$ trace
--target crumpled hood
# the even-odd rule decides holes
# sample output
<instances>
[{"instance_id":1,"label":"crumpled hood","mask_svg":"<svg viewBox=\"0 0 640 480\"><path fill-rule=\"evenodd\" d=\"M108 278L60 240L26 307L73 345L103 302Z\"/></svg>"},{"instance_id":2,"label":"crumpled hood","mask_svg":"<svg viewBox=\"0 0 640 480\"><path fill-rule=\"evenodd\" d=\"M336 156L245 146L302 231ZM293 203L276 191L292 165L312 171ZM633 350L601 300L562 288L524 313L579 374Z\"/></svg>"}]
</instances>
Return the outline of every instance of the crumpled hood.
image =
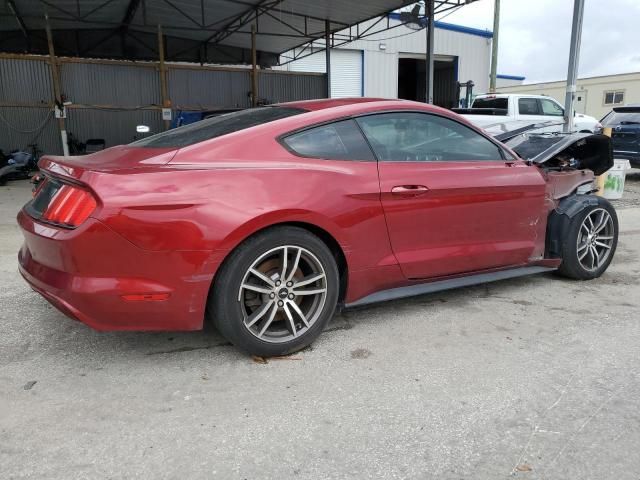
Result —
<instances>
[{"instance_id":1,"label":"crumpled hood","mask_svg":"<svg viewBox=\"0 0 640 480\"><path fill-rule=\"evenodd\" d=\"M614 165L611 139L607 136L599 134L579 133L562 134L558 133L536 134L522 133L504 143L517 153L520 157L537 164L545 164L562 159L571 160L577 169L588 169L593 171L595 175L600 175L610 169Z\"/></svg>"}]
</instances>

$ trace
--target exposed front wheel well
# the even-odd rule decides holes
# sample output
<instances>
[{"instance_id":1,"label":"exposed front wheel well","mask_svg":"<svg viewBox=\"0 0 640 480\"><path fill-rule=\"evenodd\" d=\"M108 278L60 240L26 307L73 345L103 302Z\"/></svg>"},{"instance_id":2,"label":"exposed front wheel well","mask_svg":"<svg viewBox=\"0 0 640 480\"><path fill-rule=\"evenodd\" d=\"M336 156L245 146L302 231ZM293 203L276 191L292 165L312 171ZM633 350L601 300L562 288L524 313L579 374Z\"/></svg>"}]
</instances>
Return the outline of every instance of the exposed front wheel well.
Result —
<instances>
[{"instance_id":1,"label":"exposed front wheel well","mask_svg":"<svg viewBox=\"0 0 640 480\"><path fill-rule=\"evenodd\" d=\"M592 195L572 195L563 199L555 210L550 213L548 222L545 258L560 258L562 262L558 270L559 274L569 278L585 280L599 277L607 268L612 259L616 249L618 233L618 222L615 210L605 198Z\"/></svg>"}]
</instances>

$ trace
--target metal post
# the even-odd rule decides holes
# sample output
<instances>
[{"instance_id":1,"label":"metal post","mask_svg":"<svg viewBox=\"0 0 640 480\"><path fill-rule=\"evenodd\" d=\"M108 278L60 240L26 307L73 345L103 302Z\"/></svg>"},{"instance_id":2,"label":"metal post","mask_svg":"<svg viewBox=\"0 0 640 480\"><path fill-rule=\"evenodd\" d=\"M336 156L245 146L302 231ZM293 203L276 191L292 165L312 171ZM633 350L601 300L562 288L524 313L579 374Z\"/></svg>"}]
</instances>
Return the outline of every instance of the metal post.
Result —
<instances>
[{"instance_id":1,"label":"metal post","mask_svg":"<svg viewBox=\"0 0 640 480\"><path fill-rule=\"evenodd\" d=\"M325 55L326 69L327 91L327 98L331 98L331 56L330 33L330 21L325 19Z\"/></svg>"},{"instance_id":2,"label":"metal post","mask_svg":"<svg viewBox=\"0 0 640 480\"><path fill-rule=\"evenodd\" d=\"M51 73L53 82L54 92L54 109L60 112L60 116L57 118L61 137L63 154L65 156L69 156L69 152L67 139L67 135L65 123L65 119L63 118L64 108L58 71L57 59L56 59L51 30L48 15L45 15L45 26L49 52Z\"/></svg>"},{"instance_id":3,"label":"metal post","mask_svg":"<svg viewBox=\"0 0 640 480\"><path fill-rule=\"evenodd\" d=\"M494 0L494 18L493 29L492 46L491 61L490 84L490 88L489 86L490 93L496 93L496 87L497 67L498 55L499 31L500 4L500 0Z\"/></svg>"},{"instance_id":4,"label":"metal post","mask_svg":"<svg viewBox=\"0 0 640 480\"><path fill-rule=\"evenodd\" d=\"M165 60L164 43L164 39L162 31L162 26L158 24L158 41L159 63L159 72L160 78L161 94L162 108L170 108L170 102L168 98L168 94L166 73ZM164 120L164 129L167 130L170 128L170 120Z\"/></svg>"},{"instance_id":5,"label":"metal post","mask_svg":"<svg viewBox=\"0 0 640 480\"><path fill-rule=\"evenodd\" d=\"M425 99L426 103L433 104L433 94L434 72L434 63L433 59L434 51L434 0L425 0L425 15L427 15L426 50L426 80Z\"/></svg>"},{"instance_id":6,"label":"metal post","mask_svg":"<svg viewBox=\"0 0 640 480\"><path fill-rule=\"evenodd\" d=\"M581 38L584 9L584 0L574 0L574 6L571 39L568 70L566 86L565 105L565 120L564 131L569 132L573 131L574 125L574 100L576 89L577 73L578 69Z\"/></svg>"},{"instance_id":7,"label":"metal post","mask_svg":"<svg viewBox=\"0 0 640 480\"><path fill-rule=\"evenodd\" d=\"M254 22L251 26L251 44L252 66L252 106L255 107L258 105L258 81L257 62L256 39L256 26Z\"/></svg>"}]
</instances>

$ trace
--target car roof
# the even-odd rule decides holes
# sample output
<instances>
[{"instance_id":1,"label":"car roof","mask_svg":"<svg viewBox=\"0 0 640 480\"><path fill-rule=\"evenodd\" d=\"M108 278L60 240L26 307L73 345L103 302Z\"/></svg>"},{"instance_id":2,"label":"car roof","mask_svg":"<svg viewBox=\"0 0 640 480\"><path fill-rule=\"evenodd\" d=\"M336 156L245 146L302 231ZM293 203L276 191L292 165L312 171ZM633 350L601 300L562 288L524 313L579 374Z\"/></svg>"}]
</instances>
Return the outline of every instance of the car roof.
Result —
<instances>
[{"instance_id":1,"label":"car roof","mask_svg":"<svg viewBox=\"0 0 640 480\"><path fill-rule=\"evenodd\" d=\"M317 119L324 117L324 120L362 114L398 110L415 110L438 114L454 118L467 124L470 122L449 110L435 105L415 101L400 99L389 99L369 97L354 97L352 98L322 99L290 102L277 104L272 106L282 107L299 108L305 110L305 121L310 118Z\"/></svg>"},{"instance_id":2,"label":"car roof","mask_svg":"<svg viewBox=\"0 0 640 480\"><path fill-rule=\"evenodd\" d=\"M363 103L387 101L390 102L399 101L389 99L369 97L349 97L347 98L328 98L307 100L282 103L276 104L276 106L281 106L304 109L310 111L316 111L331 108L349 105L353 105Z\"/></svg>"}]
</instances>

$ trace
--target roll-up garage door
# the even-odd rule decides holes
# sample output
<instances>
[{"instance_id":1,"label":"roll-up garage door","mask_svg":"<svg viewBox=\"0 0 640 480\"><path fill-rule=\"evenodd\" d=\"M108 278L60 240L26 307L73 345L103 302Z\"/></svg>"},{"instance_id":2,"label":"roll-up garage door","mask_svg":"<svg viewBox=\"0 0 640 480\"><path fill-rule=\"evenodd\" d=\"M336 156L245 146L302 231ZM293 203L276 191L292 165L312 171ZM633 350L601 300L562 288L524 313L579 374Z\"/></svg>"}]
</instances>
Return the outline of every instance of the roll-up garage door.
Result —
<instances>
[{"instance_id":1,"label":"roll-up garage door","mask_svg":"<svg viewBox=\"0 0 640 480\"><path fill-rule=\"evenodd\" d=\"M331 98L358 97L362 96L362 51L358 50L336 50L331 51L332 64L331 79Z\"/></svg>"},{"instance_id":2,"label":"roll-up garage door","mask_svg":"<svg viewBox=\"0 0 640 480\"><path fill-rule=\"evenodd\" d=\"M362 76L363 64L363 56L361 50L332 49L331 52L332 77L331 82L331 98L360 97L363 93L363 80ZM290 71L296 71L319 72L326 73L325 53L323 49L318 52L290 63Z\"/></svg>"}]
</instances>

